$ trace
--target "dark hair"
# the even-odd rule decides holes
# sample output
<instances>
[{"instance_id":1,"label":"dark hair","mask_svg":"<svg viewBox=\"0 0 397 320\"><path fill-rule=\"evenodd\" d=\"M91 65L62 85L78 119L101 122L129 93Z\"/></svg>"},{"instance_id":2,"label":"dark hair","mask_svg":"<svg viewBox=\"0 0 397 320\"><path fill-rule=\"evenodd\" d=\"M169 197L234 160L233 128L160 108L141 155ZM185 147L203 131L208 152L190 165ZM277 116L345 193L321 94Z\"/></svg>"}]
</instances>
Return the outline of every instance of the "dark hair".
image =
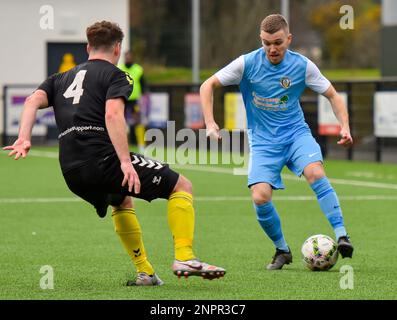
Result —
<instances>
[{"instance_id":1,"label":"dark hair","mask_svg":"<svg viewBox=\"0 0 397 320\"><path fill-rule=\"evenodd\" d=\"M107 50L111 47L116 43L120 42L121 43L124 37L124 35L121 29L118 24L112 22L106 21L100 21L102 22L97 22L86 28L86 32L88 43L92 48L97 49Z\"/></svg>"},{"instance_id":2,"label":"dark hair","mask_svg":"<svg viewBox=\"0 0 397 320\"><path fill-rule=\"evenodd\" d=\"M288 23L284 17L280 14L272 14L268 16L261 22L261 28L260 26L261 31L267 32L268 33L273 34L280 30L280 29L284 29L287 32L289 32L289 27Z\"/></svg>"}]
</instances>

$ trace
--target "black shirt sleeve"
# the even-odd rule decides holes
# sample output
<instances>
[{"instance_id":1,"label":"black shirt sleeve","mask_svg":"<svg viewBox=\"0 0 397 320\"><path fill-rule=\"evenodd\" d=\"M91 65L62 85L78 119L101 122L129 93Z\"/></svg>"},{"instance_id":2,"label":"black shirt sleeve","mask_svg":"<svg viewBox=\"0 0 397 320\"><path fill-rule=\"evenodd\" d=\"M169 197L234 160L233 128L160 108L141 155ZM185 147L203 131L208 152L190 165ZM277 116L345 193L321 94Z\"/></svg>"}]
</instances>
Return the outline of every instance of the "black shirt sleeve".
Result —
<instances>
[{"instance_id":1,"label":"black shirt sleeve","mask_svg":"<svg viewBox=\"0 0 397 320\"><path fill-rule=\"evenodd\" d=\"M128 101L128 99L132 92L133 88L133 81L131 77L127 74L121 70L117 69L114 73L110 81L106 96L106 100L111 99L118 98L122 98L126 101Z\"/></svg>"},{"instance_id":2,"label":"black shirt sleeve","mask_svg":"<svg viewBox=\"0 0 397 320\"><path fill-rule=\"evenodd\" d=\"M49 106L53 106L54 88L54 82L56 75L57 74L53 74L42 83L41 83L37 89L40 89L46 92Z\"/></svg>"}]
</instances>

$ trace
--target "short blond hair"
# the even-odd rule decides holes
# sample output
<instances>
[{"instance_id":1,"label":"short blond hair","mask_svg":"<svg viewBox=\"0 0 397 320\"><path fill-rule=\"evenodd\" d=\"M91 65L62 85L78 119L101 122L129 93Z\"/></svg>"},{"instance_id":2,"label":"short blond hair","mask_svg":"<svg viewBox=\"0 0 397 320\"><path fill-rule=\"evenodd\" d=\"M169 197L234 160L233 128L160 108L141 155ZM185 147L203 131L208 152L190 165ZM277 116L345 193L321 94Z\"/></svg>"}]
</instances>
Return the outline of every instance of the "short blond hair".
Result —
<instances>
[{"instance_id":1,"label":"short blond hair","mask_svg":"<svg viewBox=\"0 0 397 320\"><path fill-rule=\"evenodd\" d=\"M260 30L265 32L268 33L273 34L282 29L285 30L288 34L289 30L289 26L287 21L283 15L279 14L272 14L268 16L261 22Z\"/></svg>"}]
</instances>

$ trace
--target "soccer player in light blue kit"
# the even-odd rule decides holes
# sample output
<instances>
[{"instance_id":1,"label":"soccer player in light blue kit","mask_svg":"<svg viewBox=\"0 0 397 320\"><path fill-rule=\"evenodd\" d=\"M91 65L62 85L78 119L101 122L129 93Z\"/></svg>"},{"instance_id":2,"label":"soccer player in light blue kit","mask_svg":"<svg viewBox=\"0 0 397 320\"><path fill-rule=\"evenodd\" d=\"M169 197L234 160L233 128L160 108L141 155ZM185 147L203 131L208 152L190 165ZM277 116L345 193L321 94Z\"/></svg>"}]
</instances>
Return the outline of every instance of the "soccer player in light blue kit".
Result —
<instances>
[{"instance_id":1,"label":"soccer player in light blue kit","mask_svg":"<svg viewBox=\"0 0 397 320\"><path fill-rule=\"evenodd\" d=\"M327 178L322 164L323 160L320 147L313 137L304 117L299 101L301 95L307 86L328 99L341 126L339 145L349 147L353 142L350 132L347 108L340 96L331 84L321 73L314 63L307 58L288 49L292 39L287 21L281 14L271 14L261 22L260 35L263 47L239 57L204 82L200 88L200 92L207 131L207 135L219 139L219 128L214 119L213 110L213 90L219 86L239 85L246 109L250 155L248 178L248 185L251 191L258 222L276 247L276 252L271 262L266 268L270 270L279 269L292 262L292 254L283 234L279 217L272 200L272 190L285 189L281 177L281 171L285 165L295 174L299 176L304 175L317 197L320 207L334 230L338 244L338 250L343 258L352 256L353 248L345 228L342 213L337 195Z\"/></svg>"}]
</instances>

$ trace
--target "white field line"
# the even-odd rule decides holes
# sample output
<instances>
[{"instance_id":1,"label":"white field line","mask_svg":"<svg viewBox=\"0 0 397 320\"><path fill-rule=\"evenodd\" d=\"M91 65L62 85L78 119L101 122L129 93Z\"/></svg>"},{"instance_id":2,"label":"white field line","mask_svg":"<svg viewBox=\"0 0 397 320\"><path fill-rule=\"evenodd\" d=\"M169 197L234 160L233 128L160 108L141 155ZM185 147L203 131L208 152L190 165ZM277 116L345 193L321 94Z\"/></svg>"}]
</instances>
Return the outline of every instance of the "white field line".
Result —
<instances>
[{"instance_id":1,"label":"white field line","mask_svg":"<svg viewBox=\"0 0 397 320\"><path fill-rule=\"evenodd\" d=\"M79 198L75 197L64 197L62 198L0 198L0 204L16 204L37 203L41 203L45 204L50 203L68 203L83 202L83 200ZM342 201L397 201L397 196L368 195L361 195L359 196L344 196L338 197ZM248 196L198 196L193 199L198 202L206 202L229 201L251 201L251 198ZM313 201L317 199L313 196L279 196L274 198L275 201ZM140 199L134 199L134 201L145 201ZM166 200L160 199L164 201Z\"/></svg>"},{"instance_id":2,"label":"white field line","mask_svg":"<svg viewBox=\"0 0 397 320\"><path fill-rule=\"evenodd\" d=\"M58 159L58 153L56 152L50 152L42 151L30 150L28 156L44 157L47 158L53 158Z\"/></svg>"},{"instance_id":3,"label":"white field line","mask_svg":"<svg viewBox=\"0 0 397 320\"><path fill-rule=\"evenodd\" d=\"M397 196L367 195L360 195L358 196L339 196L338 198L343 201L377 201L382 200L397 201ZM204 196L202 197L194 197L194 201L205 201L203 202L210 201L251 201L251 197L247 196L246 197L240 196ZM316 200L316 196L274 196L272 200L279 201L311 201Z\"/></svg>"},{"instance_id":4,"label":"white field line","mask_svg":"<svg viewBox=\"0 0 397 320\"><path fill-rule=\"evenodd\" d=\"M65 197L61 198L0 198L0 203L3 204L15 204L34 203L64 203L75 202L79 202L83 201L82 199L75 197Z\"/></svg>"},{"instance_id":5,"label":"white field line","mask_svg":"<svg viewBox=\"0 0 397 320\"><path fill-rule=\"evenodd\" d=\"M382 189L389 189L397 190L397 184L384 183L369 181L353 180L333 178L330 178L330 180L333 184L348 185L360 187ZM210 167L199 165L179 165L175 164L170 166L173 168L194 171L212 173L229 174L233 175L235 169L223 168ZM51 158L58 158L58 152L47 152L31 150L28 154L32 156ZM305 178L300 178L293 175L287 174L283 174L282 177L287 180L301 181L305 182Z\"/></svg>"}]
</instances>

